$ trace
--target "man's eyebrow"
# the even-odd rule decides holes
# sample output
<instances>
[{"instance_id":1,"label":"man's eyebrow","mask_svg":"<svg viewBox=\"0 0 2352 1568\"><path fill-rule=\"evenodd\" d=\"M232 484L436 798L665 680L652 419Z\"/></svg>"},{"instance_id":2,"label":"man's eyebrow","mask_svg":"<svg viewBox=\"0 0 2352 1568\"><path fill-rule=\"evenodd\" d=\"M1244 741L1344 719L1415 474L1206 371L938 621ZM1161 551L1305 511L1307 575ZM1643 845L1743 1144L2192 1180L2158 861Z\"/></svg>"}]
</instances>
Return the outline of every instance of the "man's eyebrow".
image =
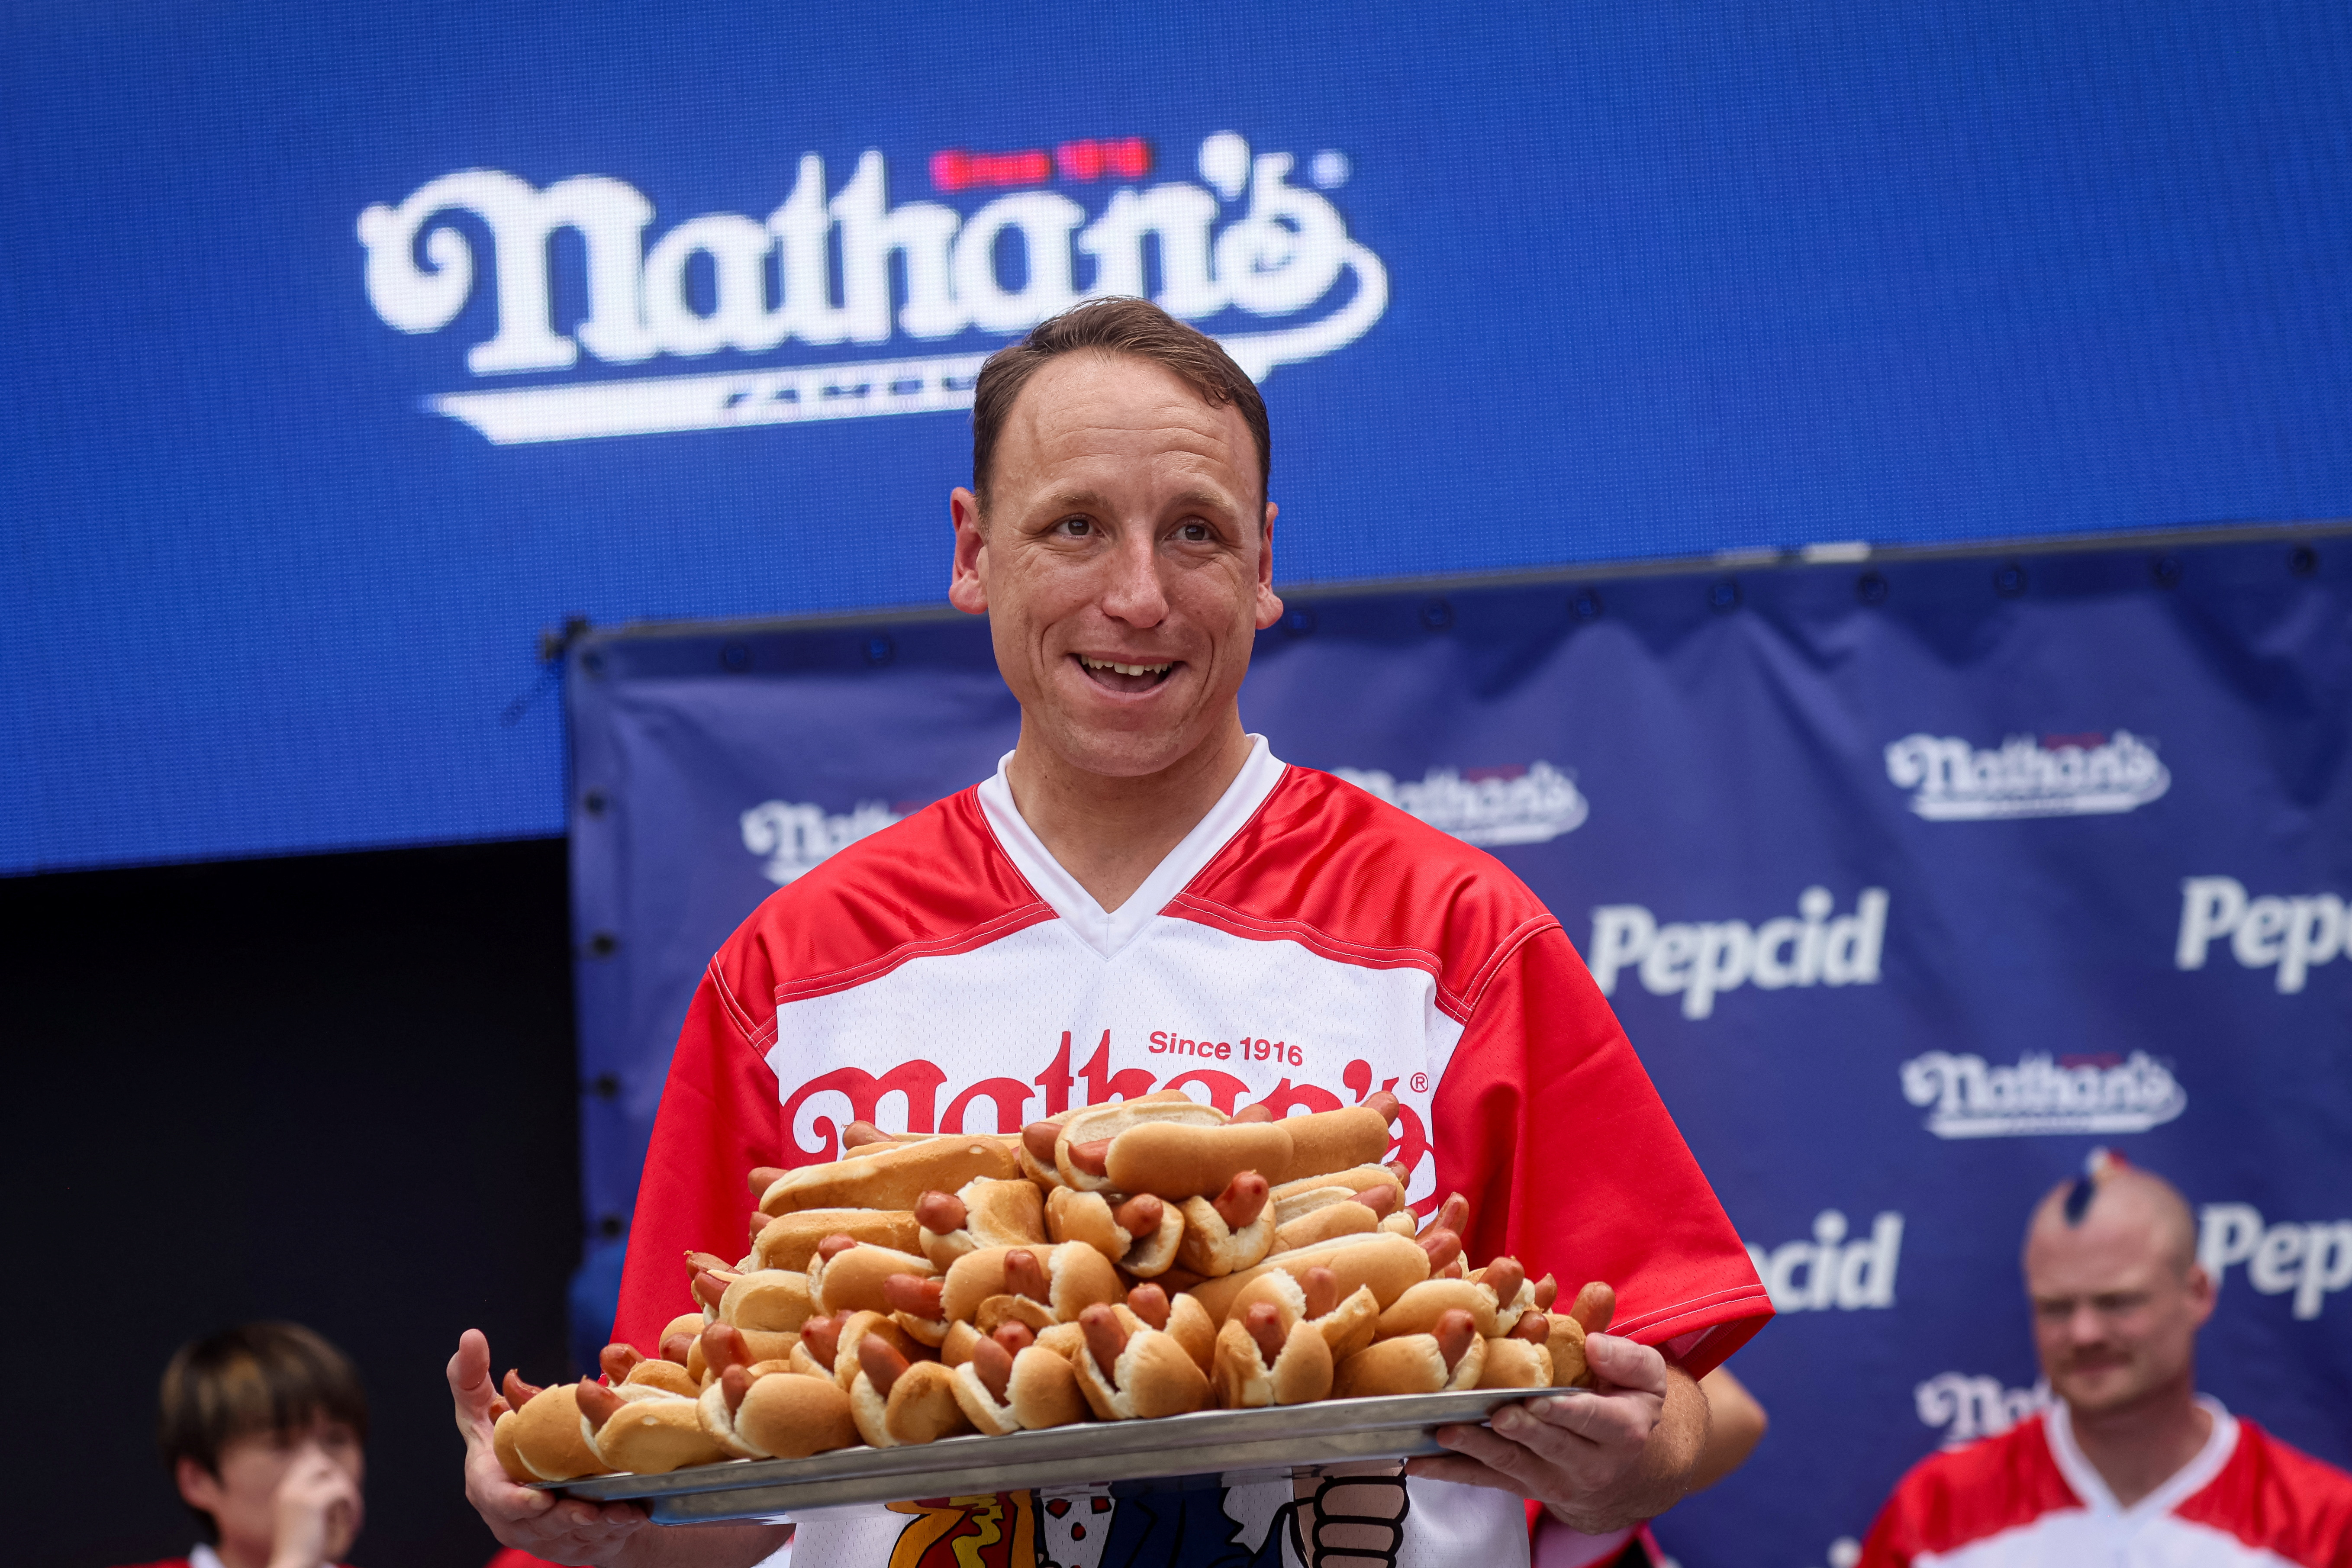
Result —
<instances>
[{"instance_id":1,"label":"man's eyebrow","mask_svg":"<svg viewBox=\"0 0 2352 1568\"><path fill-rule=\"evenodd\" d=\"M1087 486L1048 491L1038 505L1041 512L1058 514L1085 510L1114 513L1117 510L1101 491ZM1171 496L1167 504L1171 509L1198 509L1223 512L1237 512L1242 510L1228 492L1205 487L1190 487Z\"/></svg>"}]
</instances>

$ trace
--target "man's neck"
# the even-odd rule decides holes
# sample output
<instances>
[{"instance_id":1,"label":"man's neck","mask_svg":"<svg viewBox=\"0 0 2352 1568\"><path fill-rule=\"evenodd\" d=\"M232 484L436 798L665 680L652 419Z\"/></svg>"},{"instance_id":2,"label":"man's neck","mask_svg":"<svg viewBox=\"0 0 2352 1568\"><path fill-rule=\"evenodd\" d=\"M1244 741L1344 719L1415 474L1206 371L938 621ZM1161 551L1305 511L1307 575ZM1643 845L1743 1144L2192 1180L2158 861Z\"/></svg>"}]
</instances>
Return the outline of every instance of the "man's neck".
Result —
<instances>
[{"instance_id":1,"label":"man's neck","mask_svg":"<svg viewBox=\"0 0 2352 1568\"><path fill-rule=\"evenodd\" d=\"M2211 1414L2195 1401L2191 1379L2185 1374L2181 1379L2125 1406L2093 1414L2069 1406L2069 1421L2077 1447L2107 1486L2119 1507L2128 1509L2160 1487L2195 1458L2212 1434Z\"/></svg>"},{"instance_id":2,"label":"man's neck","mask_svg":"<svg viewBox=\"0 0 2352 1568\"><path fill-rule=\"evenodd\" d=\"M1120 908L1222 797L1250 756L1251 742L1235 712L1215 735L1174 764L1156 773L1129 778L1111 777L1072 767L1041 742L1026 722L1007 771L1015 806L1049 854L1108 912Z\"/></svg>"}]
</instances>

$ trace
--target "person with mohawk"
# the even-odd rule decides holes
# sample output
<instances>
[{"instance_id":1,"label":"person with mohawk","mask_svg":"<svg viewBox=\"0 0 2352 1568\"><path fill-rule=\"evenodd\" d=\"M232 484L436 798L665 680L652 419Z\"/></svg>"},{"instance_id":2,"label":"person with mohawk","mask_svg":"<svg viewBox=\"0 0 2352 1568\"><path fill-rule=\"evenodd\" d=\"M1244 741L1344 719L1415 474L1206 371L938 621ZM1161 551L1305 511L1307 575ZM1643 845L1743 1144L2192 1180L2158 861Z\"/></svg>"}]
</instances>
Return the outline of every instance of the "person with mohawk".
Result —
<instances>
[{"instance_id":1,"label":"person with mohawk","mask_svg":"<svg viewBox=\"0 0 2352 1568\"><path fill-rule=\"evenodd\" d=\"M2216 1284L2199 1258L2190 1207L2170 1183L2105 1151L2094 1151L2084 1174L2054 1187L2034 1210L2021 1259L2037 1349L2054 1402L2050 1409L1998 1436L1924 1459L1899 1481L1864 1544L1859 1568L2069 1568L2086 1563L2138 1568L2352 1568L2352 1477L2297 1451L2195 1390L2194 1340L2214 1309Z\"/></svg>"}]
</instances>

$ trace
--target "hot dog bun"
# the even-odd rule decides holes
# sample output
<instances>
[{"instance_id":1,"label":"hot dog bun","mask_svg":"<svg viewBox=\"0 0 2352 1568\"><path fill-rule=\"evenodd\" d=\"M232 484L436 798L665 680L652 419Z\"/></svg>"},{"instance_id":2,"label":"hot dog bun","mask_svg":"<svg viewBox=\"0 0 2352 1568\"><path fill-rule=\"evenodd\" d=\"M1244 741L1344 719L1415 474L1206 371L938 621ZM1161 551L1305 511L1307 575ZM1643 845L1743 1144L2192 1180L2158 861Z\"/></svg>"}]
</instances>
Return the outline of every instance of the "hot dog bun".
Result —
<instances>
[{"instance_id":1,"label":"hot dog bun","mask_svg":"<svg viewBox=\"0 0 2352 1568\"><path fill-rule=\"evenodd\" d=\"M975 1178L1007 1179L1020 1175L1016 1138L998 1135L961 1134L887 1146L876 1152L787 1172L771 1185L756 1206L772 1216L820 1209L859 1209L909 1210L925 1191L955 1192Z\"/></svg>"},{"instance_id":2,"label":"hot dog bun","mask_svg":"<svg viewBox=\"0 0 2352 1568\"><path fill-rule=\"evenodd\" d=\"M1432 1279L1413 1285L1381 1313L1374 1338L1383 1340L1402 1335L1429 1332L1445 1311L1457 1309L1468 1311L1480 1337L1493 1338L1509 1325L1498 1322L1494 1293L1465 1279Z\"/></svg>"},{"instance_id":3,"label":"hot dog bun","mask_svg":"<svg viewBox=\"0 0 2352 1568\"><path fill-rule=\"evenodd\" d=\"M1230 1225L1223 1213L1206 1197L1192 1197L1181 1203L1182 1230L1175 1262L1205 1278L1220 1277L1256 1264L1273 1251L1276 1230L1272 1205L1266 1202L1255 1215L1237 1229Z\"/></svg>"},{"instance_id":4,"label":"hot dog bun","mask_svg":"<svg viewBox=\"0 0 2352 1568\"><path fill-rule=\"evenodd\" d=\"M1430 1274L1429 1255L1412 1240L1376 1231L1369 1235L1272 1255L1255 1268L1201 1283L1190 1292L1220 1324L1229 1314L1230 1305L1241 1289L1268 1272L1281 1271L1301 1279L1309 1268L1327 1267L1333 1270L1343 1300L1360 1286L1368 1286L1383 1308Z\"/></svg>"},{"instance_id":5,"label":"hot dog bun","mask_svg":"<svg viewBox=\"0 0 2352 1568\"><path fill-rule=\"evenodd\" d=\"M1228 1119L1214 1108L1186 1099L1175 1100L1134 1100L1095 1106L1071 1112L1060 1123L1055 1144L1054 1164L1061 1184L1086 1192L1139 1192L1152 1190L1122 1183L1105 1171L1097 1173L1079 1170L1072 1163L1072 1148L1115 1142L1124 1134L1144 1126L1159 1126L1165 1132L1184 1128L1204 1131L1223 1127ZM1177 1193L1175 1198L1194 1194Z\"/></svg>"},{"instance_id":6,"label":"hot dog bun","mask_svg":"<svg viewBox=\"0 0 2352 1568\"><path fill-rule=\"evenodd\" d=\"M1289 1135L1293 1152L1291 1161L1280 1168L1259 1167L1272 1182L1284 1183L1319 1173L1378 1164L1392 1143L1389 1117L1370 1104L1334 1110L1285 1118L1278 1123Z\"/></svg>"},{"instance_id":7,"label":"hot dog bun","mask_svg":"<svg viewBox=\"0 0 2352 1568\"><path fill-rule=\"evenodd\" d=\"M1302 1320L1292 1322L1271 1366L1264 1359L1263 1349L1238 1316L1228 1320L1217 1335L1211 1381L1216 1405L1222 1408L1255 1408L1308 1403L1328 1396L1334 1382L1334 1363L1325 1337Z\"/></svg>"},{"instance_id":8,"label":"hot dog bun","mask_svg":"<svg viewBox=\"0 0 2352 1568\"><path fill-rule=\"evenodd\" d=\"M1033 1181L1019 1179L975 1178L952 1194L964 1210L964 1225L940 1232L925 1226L919 1232L921 1250L935 1267L942 1271L965 1252L986 1247L1034 1245L1048 1240L1042 1193ZM922 1219L919 1197L918 1218Z\"/></svg>"},{"instance_id":9,"label":"hot dog bun","mask_svg":"<svg viewBox=\"0 0 2352 1568\"><path fill-rule=\"evenodd\" d=\"M527 1485L543 1479L525 1465L515 1446L514 1429L519 1418L517 1412L510 1408L499 1415L494 1425L492 1442L494 1455L508 1476L519 1485Z\"/></svg>"},{"instance_id":10,"label":"hot dog bun","mask_svg":"<svg viewBox=\"0 0 2352 1568\"><path fill-rule=\"evenodd\" d=\"M984 1333L997 1325L980 1321L982 1302L1010 1293L1007 1277L1007 1258L1014 1251L1027 1251L1044 1274L1048 1287L1045 1300L1036 1303L1044 1310L1045 1324L1075 1320L1087 1306L1118 1300L1123 1294L1115 1268L1097 1249L1083 1243L1070 1242L1044 1247L1022 1248L996 1247L979 1249L957 1259L945 1277L942 1303L947 1320L974 1321Z\"/></svg>"},{"instance_id":11,"label":"hot dog bun","mask_svg":"<svg viewBox=\"0 0 2352 1568\"><path fill-rule=\"evenodd\" d=\"M973 1429L954 1394L956 1373L935 1362L915 1362L896 1379L887 1395L881 1394L866 1372L861 1370L849 1390L852 1415L859 1434L873 1447L883 1447L928 1443Z\"/></svg>"},{"instance_id":12,"label":"hot dog bun","mask_svg":"<svg viewBox=\"0 0 2352 1568\"><path fill-rule=\"evenodd\" d=\"M1477 1387L1485 1359L1487 1342L1475 1337L1452 1368L1448 1369L1436 1337L1424 1332L1378 1342L1339 1363L1335 1373L1333 1396L1342 1398L1454 1391Z\"/></svg>"},{"instance_id":13,"label":"hot dog bun","mask_svg":"<svg viewBox=\"0 0 2352 1568\"><path fill-rule=\"evenodd\" d=\"M599 1459L582 1428L582 1414L577 1400L578 1385L566 1384L543 1389L518 1410L513 1434L516 1453L525 1468L540 1479L561 1480L610 1472L611 1468Z\"/></svg>"},{"instance_id":14,"label":"hot dog bun","mask_svg":"<svg viewBox=\"0 0 2352 1568\"><path fill-rule=\"evenodd\" d=\"M817 1311L808 1274L779 1268L767 1268L742 1273L728 1285L717 1310L717 1318L740 1329L780 1332L796 1332L804 1320Z\"/></svg>"},{"instance_id":15,"label":"hot dog bun","mask_svg":"<svg viewBox=\"0 0 2352 1568\"><path fill-rule=\"evenodd\" d=\"M740 1437L763 1453L779 1458L797 1458L853 1446L859 1440L847 1394L830 1379L784 1373L754 1379L733 1419Z\"/></svg>"},{"instance_id":16,"label":"hot dog bun","mask_svg":"<svg viewBox=\"0 0 2352 1568\"><path fill-rule=\"evenodd\" d=\"M1395 1172L1384 1164L1368 1163L1310 1176L1300 1177L1275 1184L1272 1194L1278 1210L1277 1224L1285 1223L1319 1204L1336 1201L1375 1185L1385 1184L1393 1190L1395 1205L1402 1208L1405 1200L1405 1186ZM1312 1195L1317 1199L1313 1204L1302 1202Z\"/></svg>"},{"instance_id":17,"label":"hot dog bun","mask_svg":"<svg viewBox=\"0 0 2352 1568\"><path fill-rule=\"evenodd\" d=\"M591 1430L583 1413L583 1435L609 1468L637 1474L659 1474L686 1466L706 1464L727 1457L726 1450L703 1428L696 1400L640 1385L624 1385L646 1390L646 1397L628 1398L598 1427Z\"/></svg>"},{"instance_id":18,"label":"hot dog bun","mask_svg":"<svg viewBox=\"0 0 2352 1568\"><path fill-rule=\"evenodd\" d=\"M1186 1413L1206 1407L1211 1394L1207 1375L1171 1335L1139 1325L1124 1308L1104 1309L1122 1316L1122 1329L1130 1324L1124 1345L1113 1360L1111 1373L1107 1377L1090 1346L1081 1346L1071 1357L1086 1400L1099 1418L1107 1420L1143 1419Z\"/></svg>"},{"instance_id":19,"label":"hot dog bun","mask_svg":"<svg viewBox=\"0 0 2352 1568\"><path fill-rule=\"evenodd\" d=\"M819 1244L833 1234L847 1235L856 1240L912 1253L919 1248L920 1229L910 1209L844 1209L795 1210L765 1225L753 1245L751 1268L806 1271Z\"/></svg>"},{"instance_id":20,"label":"hot dog bun","mask_svg":"<svg viewBox=\"0 0 2352 1568\"><path fill-rule=\"evenodd\" d=\"M954 1369L953 1393L964 1414L975 1429L988 1436L1064 1426L1086 1419L1088 1411L1069 1358L1033 1344L1014 1354L1004 1397L1000 1401L988 1388L977 1367L968 1362Z\"/></svg>"},{"instance_id":21,"label":"hot dog bun","mask_svg":"<svg viewBox=\"0 0 2352 1568\"><path fill-rule=\"evenodd\" d=\"M1371 1343L1381 1307L1371 1288L1360 1284L1320 1317L1306 1317L1307 1295L1299 1279L1280 1269L1265 1272L1234 1297L1227 1319L1245 1313L1250 1306L1262 1301L1275 1306L1286 1332L1293 1322L1307 1321L1324 1337L1335 1365Z\"/></svg>"},{"instance_id":22,"label":"hot dog bun","mask_svg":"<svg viewBox=\"0 0 2352 1568\"><path fill-rule=\"evenodd\" d=\"M1482 1388L1541 1388L1552 1386L1552 1363L1547 1348L1517 1338L1505 1337L1486 1341L1485 1360L1475 1386Z\"/></svg>"},{"instance_id":23,"label":"hot dog bun","mask_svg":"<svg viewBox=\"0 0 2352 1568\"><path fill-rule=\"evenodd\" d=\"M1565 1314L1548 1313L1551 1331L1546 1345L1553 1370L1549 1385L1559 1387L1570 1386L1593 1387L1596 1382L1589 1369L1584 1352L1585 1329L1577 1320Z\"/></svg>"},{"instance_id":24,"label":"hot dog bun","mask_svg":"<svg viewBox=\"0 0 2352 1568\"><path fill-rule=\"evenodd\" d=\"M895 1275L906 1274L932 1279L938 1273L926 1257L882 1246L863 1244L843 1250L828 1260L820 1255L811 1259L807 1275L809 1289L820 1311L832 1315L858 1310L890 1311L884 1291L884 1281Z\"/></svg>"},{"instance_id":25,"label":"hot dog bun","mask_svg":"<svg viewBox=\"0 0 2352 1568\"><path fill-rule=\"evenodd\" d=\"M640 1363L629 1372L625 1380L627 1384L652 1386L683 1397L692 1398L698 1394L698 1386L682 1365L661 1359L650 1359Z\"/></svg>"}]
</instances>

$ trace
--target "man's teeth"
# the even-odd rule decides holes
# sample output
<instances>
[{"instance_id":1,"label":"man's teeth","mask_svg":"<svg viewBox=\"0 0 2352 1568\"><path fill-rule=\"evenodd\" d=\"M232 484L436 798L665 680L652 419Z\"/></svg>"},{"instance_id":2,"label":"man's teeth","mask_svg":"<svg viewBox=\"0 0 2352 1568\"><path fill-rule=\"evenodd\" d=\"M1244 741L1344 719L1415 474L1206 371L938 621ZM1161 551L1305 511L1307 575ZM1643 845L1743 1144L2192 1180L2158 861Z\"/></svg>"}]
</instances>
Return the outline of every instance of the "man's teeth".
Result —
<instances>
[{"instance_id":1,"label":"man's teeth","mask_svg":"<svg viewBox=\"0 0 2352 1568\"><path fill-rule=\"evenodd\" d=\"M1130 665L1080 656L1082 664L1088 668L1105 669L1126 676L1162 675L1172 668L1172 664L1145 665Z\"/></svg>"}]
</instances>

